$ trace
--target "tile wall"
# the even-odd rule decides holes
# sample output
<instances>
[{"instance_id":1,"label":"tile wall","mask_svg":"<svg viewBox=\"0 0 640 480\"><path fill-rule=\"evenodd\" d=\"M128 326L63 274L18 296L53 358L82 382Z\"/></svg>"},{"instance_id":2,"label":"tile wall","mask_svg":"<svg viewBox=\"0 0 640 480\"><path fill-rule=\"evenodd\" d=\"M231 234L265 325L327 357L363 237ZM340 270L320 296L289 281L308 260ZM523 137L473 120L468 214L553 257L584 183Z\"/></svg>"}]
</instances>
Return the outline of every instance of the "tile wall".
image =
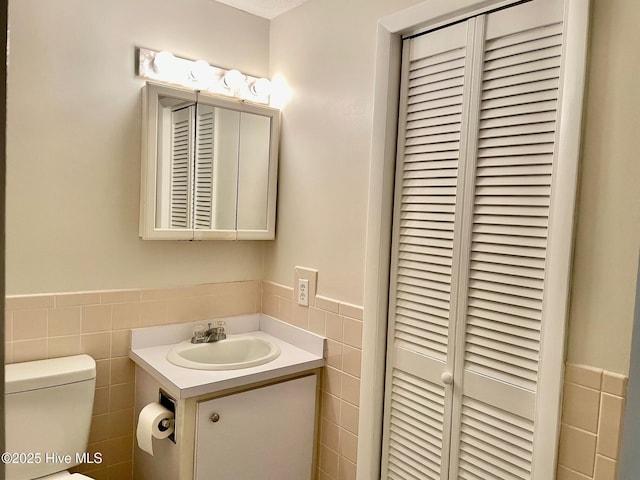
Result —
<instances>
[{"instance_id":1,"label":"tile wall","mask_svg":"<svg viewBox=\"0 0 640 480\"><path fill-rule=\"evenodd\" d=\"M95 398L89 448L90 453L101 452L104 460L100 465L83 465L75 469L90 475L97 480L130 480L132 476L132 464L134 440L134 366L128 357L131 328L193 321L256 312L260 312L261 282L257 281L222 283L169 289L87 292L68 294L35 295L6 297L6 362L10 363L86 353L96 359L97 373Z\"/></svg>"},{"instance_id":2,"label":"tile wall","mask_svg":"<svg viewBox=\"0 0 640 480\"><path fill-rule=\"evenodd\" d=\"M356 480L356 470L359 411L363 308L316 295L312 279L308 307L301 306L294 302L294 289L269 282L263 282L262 312L268 315L327 337L328 347L328 356L322 384L322 397L319 451L317 468L319 480Z\"/></svg>"},{"instance_id":3,"label":"tile wall","mask_svg":"<svg viewBox=\"0 0 640 480\"><path fill-rule=\"evenodd\" d=\"M328 361L323 377L320 438L317 471L319 480L354 480L356 475L362 340L362 307L315 295L315 281L311 280L309 307L297 305L292 288L269 282L252 281L202 285L169 289L108 291L6 297L6 362L10 363L86 353L97 359L97 380L89 452L101 452L105 461L99 465L84 465L75 469L89 474L97 480L131 480L135 419L133 414L134 396L134 366L127 356L131 328L193 321L262 311L279 319L328 337ZM557 480L616 480L618 457L627 382L627 377L587 366L567 364L566 371Z\"/></svg>"},{"instance_id":4,"label":"tile wall","mask_svg":"<svg viewBox=\"0 0 640 480\"><path fill-rule=\"evenodd\" d=\"M557 480L616 480L625 401L626 397L627 377L588 366L567 364L565 374L562 418Z\"/></svg>"}]
</instances>

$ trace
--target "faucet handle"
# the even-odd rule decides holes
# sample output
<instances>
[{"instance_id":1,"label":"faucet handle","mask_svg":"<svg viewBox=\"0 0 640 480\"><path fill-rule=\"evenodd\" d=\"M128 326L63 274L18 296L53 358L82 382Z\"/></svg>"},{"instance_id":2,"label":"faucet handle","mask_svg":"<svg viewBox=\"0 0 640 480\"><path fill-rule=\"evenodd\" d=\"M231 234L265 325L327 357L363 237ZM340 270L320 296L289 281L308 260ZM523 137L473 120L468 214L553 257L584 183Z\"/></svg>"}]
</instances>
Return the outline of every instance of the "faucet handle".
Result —
<instances>
[{"instance_id":1,"label":"faucet handle","mask_svg":"<svg viewBox=\"0 0 640 480\"><path fill-rule=\"evenodd\" d=\"M191 343L204 343L206 340L206 329L205 325L201 323L198 323L193 326L191 341Z\"/></svg>"},{"instance_id":2,"label":"faucet handle","mask_svg":"<svg viewBox=\"0 0 640 480\"><path fill-rule=\"evenodd\" d=\"M223 320L219 320L217 323L217 328L220 329L224 330L225 326L226 326L226 322Z\"/></svg>"},{"instance_id":3,"label":"faucet handle","mask_svg":"<svg viewBox=\"0 0 640 480\"><path fill-rule=\"evenodd\" d=\"M198 323L193 326L193 336L196 338L203 338L206 330L204 324Z\"/></svg>"}]
</instances>

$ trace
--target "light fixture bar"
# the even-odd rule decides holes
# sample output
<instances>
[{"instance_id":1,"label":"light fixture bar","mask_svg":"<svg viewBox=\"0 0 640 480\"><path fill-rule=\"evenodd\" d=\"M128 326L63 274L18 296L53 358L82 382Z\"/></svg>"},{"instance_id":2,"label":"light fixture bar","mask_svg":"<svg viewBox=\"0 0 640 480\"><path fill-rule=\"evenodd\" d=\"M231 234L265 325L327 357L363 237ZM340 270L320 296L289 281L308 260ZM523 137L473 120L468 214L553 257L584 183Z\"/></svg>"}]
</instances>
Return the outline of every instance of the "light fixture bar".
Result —
<instances>
[{"instance_id":1,"label":"light fixture bar","mask_svg":"<svg viewBox=\"0 0 640 480\"><path fill-rule=\"evenodd\" d=\"M175 56L171 53L166 51L156 51L144 48L138 46L138 59L137 72L140 77L155 81L173 84L196 90L227 96L262 104L270 104L271 83L269 79L253 77L234 69L228 70L211 65L203 60L191 60Z\"/></svg>"}]
</instances>

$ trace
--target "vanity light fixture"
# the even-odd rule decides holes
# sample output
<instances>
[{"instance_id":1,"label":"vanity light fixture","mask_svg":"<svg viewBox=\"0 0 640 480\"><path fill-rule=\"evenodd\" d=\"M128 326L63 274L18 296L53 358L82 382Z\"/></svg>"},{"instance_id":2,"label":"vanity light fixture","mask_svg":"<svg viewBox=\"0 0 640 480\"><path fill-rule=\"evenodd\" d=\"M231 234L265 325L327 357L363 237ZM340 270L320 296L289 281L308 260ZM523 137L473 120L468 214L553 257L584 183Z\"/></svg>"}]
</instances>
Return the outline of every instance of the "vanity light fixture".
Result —
<instances>
[{"instance_id":1,"label":"vanity light fixture","mask_svg":"<svg viewBox=\"0 0 640 480\"><path fill-rule=\"evenodd\" d=\"M271 90L271 83L269 79L249 76L235 69L228 70L214 66L203 60L191 60L178 57L167 51L158 51L142 48L137 48L137 75L149 80L173 84L188 88L236 98L262 104L270 104Z\"/></svg>"}]
</instances>

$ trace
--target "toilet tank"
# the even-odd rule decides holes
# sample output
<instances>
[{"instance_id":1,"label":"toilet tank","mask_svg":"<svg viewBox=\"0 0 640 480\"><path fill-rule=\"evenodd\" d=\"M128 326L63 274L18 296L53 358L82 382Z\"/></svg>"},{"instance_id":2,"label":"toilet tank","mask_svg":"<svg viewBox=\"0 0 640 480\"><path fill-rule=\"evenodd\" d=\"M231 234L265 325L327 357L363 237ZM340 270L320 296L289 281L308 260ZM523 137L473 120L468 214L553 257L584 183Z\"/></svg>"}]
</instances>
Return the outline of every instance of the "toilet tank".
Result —
<instances>
[{"instance_id":1,"label":"toilet tank","mask_svg":"<svg viewBox=\"0 0 640 480\"><path fill-rule=\"evenodd\" d=\"M95 388L96 362L88 355L73 356L5 365L5 407L6 451L14 457L6 466L6 480L32 479L65 470L84 461L82 457L86 452L92 415Z\"/></svg>"}]
</instances>

